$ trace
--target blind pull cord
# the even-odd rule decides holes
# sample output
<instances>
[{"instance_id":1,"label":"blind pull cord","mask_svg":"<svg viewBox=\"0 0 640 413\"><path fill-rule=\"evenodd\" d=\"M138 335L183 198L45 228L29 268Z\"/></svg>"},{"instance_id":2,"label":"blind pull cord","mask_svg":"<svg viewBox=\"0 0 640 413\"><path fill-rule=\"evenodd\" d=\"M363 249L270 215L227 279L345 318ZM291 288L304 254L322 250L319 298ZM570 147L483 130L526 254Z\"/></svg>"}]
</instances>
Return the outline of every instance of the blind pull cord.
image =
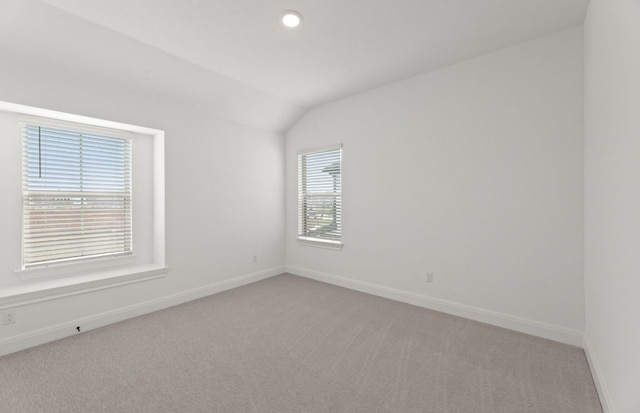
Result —
<instances>
[{"instance_id":1,"label":"blind pull cord","mask_svg":"<svg viewBox=\"0 0 640 413\"><path fill-rule=\"evenodd\" d=\"M39 178L42 178L42 164L41 145L41 128L39 125L38 130L38 152L39 157L38 161L39 165Z\"/></svg>"}]
</instances>

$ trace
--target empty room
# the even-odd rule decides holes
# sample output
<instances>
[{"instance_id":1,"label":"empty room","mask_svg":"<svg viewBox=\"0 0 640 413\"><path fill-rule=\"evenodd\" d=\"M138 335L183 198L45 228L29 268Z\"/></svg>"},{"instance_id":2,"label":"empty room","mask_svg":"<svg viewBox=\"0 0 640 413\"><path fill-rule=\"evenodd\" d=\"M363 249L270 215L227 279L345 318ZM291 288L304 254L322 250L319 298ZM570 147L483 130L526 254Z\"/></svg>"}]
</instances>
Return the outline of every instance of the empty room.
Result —
<instances>
[{"instance_id":1,"label":"empty room","mask_svg":"<svg viewBox=\"0 0 640 413\"><path fill-rule=\"evenodd\" d=\"M640 184L640 1L627 0L0 0L0 301L0 411L9 413L56 412L237 412L640 413Z\"/></svg>"}]
</instances>

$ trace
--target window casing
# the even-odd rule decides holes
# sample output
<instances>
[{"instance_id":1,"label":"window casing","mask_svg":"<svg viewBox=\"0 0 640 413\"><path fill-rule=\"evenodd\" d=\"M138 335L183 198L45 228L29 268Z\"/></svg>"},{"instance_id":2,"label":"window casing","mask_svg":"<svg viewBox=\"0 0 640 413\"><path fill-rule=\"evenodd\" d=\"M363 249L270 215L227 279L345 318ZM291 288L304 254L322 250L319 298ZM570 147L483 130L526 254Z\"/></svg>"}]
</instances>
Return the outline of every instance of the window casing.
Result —
<instances>
[{"instance_id":1,"label":"window casing","mask_svg":"<svg viewBox=\"0 0 640 413\"><path fill-rule=\"evenodd\" d=\"M342 145L298 153L298 239L326 245L342 246Z\"/></svg>"},{"instance_id":2,"label":"window casing","mask_svg":"<svg viewBox=\"0 0 640 413\"><path fill-rule=\"evenodd\" d=\"M28 268L90 259L129 255L133 252L132 233L131 146L131 138L115 131L84 128L80 125L66 122L58 122L53 126L44 121L23 123L23 170L22 177L23 213L22 268Z\"/></svg>"}]
</instances>

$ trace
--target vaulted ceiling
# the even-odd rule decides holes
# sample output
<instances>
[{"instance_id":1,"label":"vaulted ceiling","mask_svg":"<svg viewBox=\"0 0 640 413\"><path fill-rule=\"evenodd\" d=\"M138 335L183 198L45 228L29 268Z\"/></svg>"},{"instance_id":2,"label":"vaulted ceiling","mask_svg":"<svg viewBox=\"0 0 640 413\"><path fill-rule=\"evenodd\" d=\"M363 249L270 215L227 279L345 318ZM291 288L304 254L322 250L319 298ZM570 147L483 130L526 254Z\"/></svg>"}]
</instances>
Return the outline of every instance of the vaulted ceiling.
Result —
<instances>
[{"instance_id":1,"label":"vaulted ceiling","mask_svg":"<svg viewBox=\"0 0 640 413\"><path fill-rule=\"evenodd\" d=\"M262 128L283 131L309 108L356 93L410 77L582 23L589 0L41 0L0 0L0 53L25 62L44 61L60 70L74 61L74 70L109 77L147 89L163 89L164 93L199 99L212 105L224 116ZM284 9L296 9L304 15L303 24L295 30L283 28L279 19Z\"/></svg>"}]
</instances>

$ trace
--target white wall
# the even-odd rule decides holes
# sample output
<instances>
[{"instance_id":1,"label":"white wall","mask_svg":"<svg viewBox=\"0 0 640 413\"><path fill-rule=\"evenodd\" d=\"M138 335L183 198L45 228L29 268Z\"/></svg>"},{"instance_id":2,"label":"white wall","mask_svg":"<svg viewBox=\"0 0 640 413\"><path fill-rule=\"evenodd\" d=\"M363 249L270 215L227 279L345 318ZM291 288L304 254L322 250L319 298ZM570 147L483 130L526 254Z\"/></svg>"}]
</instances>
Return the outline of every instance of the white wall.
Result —
<instances>
[{"instance_id":1,"label":"white wall","mask_svg":"<svg viewBox=\"0 0 640 413\"><path fill-rule=\"evenodd\" d=\"M308 113L287 134L287 270L293 272L398 298L470 316L481 311L486 316L479 319L579 344L584 323L583 255L583 60L582 27L578 27L316 108ZM333 251L296 244L296 151L342 142L343 146L343 251ZM435 272L434 284L426 284L424 273Z\"/></svg>"},{"instance_id":2,"label":"white wall","mask_svg":"<svg viewBox=\"0 0 640 413\"><path fill-rule=\"evenodd\" d=\"M635 413L640 411L640 242L640 117L640 3L636 0L591 0L585 24L585 257L586 319L585 342L606 411L621 413Z\"/></svg>"},{"instance_id":3,"label":"white wall","mask_svg":"<svg viewBox=\"0 0 640 413\"><path fill-rule=\"evenodd\" d=\"M113 80L87 72L69 70L65 76L48 71L46 64L29 66L12 59L0 64L0 98L6 101L164 130L166 142L166 259L170 272L163 278L16 308L18 323L0 327L0 345L12 349L38 341L38 336L57 337L72 333L71 324L82 321L89 327L100 325L101 320L112 321L142 312L146 303L148 309L160 308L170 298L194 297L185 292L205 293L233 284L241 276L249 275L245 281L283 272L284 259L284 141L282 135L241 125L218 117L196 102L150 96L130 85L124 86ZM20 221L20 185L11 185L9 180L20 180L20 168L10 168L10 174L2 174L3 188L14 188L3 193L4 199L0 206L0 217ZM13 245L17 248L0 248L1 278L13 278L14 263L20 263L20 238L14 232L0 231L0 245ZM21 155L19 129L14 133L3 133L0 137L0 166L14 165ZM258 263L252 263L252 255L258 255Z\"/></svg>"}]
</instances>

